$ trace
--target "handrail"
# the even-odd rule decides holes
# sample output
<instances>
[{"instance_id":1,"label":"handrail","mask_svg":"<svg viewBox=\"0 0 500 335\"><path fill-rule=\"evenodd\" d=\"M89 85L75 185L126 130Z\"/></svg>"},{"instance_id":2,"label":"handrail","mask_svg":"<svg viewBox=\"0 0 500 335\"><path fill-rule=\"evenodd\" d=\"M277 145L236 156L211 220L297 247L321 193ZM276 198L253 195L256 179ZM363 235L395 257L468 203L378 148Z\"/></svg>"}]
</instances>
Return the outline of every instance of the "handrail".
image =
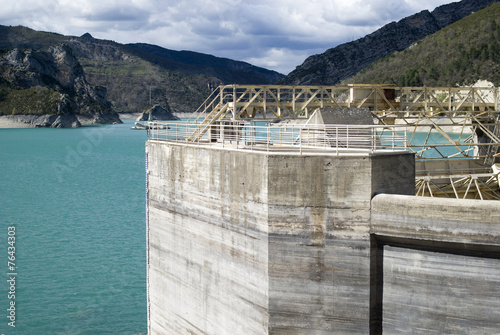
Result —
<instances>
[{"instance_id":1,"label":"handrail","mask_svg":"<svg viewBox=\"0 0 500 335\"><path fill-rule=\"evenodd\" d=\"M211 93L205 100L198 108L189 118L187 121L190 122L197 122L199 118L203 116L207 111L209 106L213 104L215 100L219 97L221 90L224 86L219 86L215 89ZM191 121L192 117L193 118L196 117L194 121ZM208 104L206 103L210 100L212 101ZM200 111L203 107L203 111L201 113ZM215 97L214 96L213 98L214 94L216 94Z\"/></svg>"},{"instance_id":2,"label":"handrail","mask_svg":"<svg viewBox=\"0 0 500 335\"><path fill-rule=\"evenodd\" d=\"M453 143L449 142L450 138L444 137L439 133L433 133L434 138L427 133L414 133L409 125L315 125L300 123L272 123L260 126L250 122L221 120L216 116L209 119L207 123L203 124L176 122L169 123L163 122L150 122L149 139L188 142L199 144L210 143L221 143L238 142L238 146L259 144L278 146L326 148L347 149L360 149L379 150L382 146L384 150L407 150L414 153L417 160L455 159L486 159L492 148L498 147L500 143L483 143L476 141L472 143L468 140L475 135L454 134Z\"/></svg>"},{"instance_id":3,"label":"handrail","mask_svg":"<svg viewBox=\"0 0 500 335\"><path fill-rule=\"evenodd\" d=\"M197 145L206 144L212 145L218 143L224 145L234 144L240 149L246 149L255 150L264 148L268 150L275 149L298 150L312 150L335 151L336 153L390 151L397 151L406 150L407 137L405 130L398 134L394 133L381 135L377 130L379 126L339 125L303 125L291 124L279 126L273 125L253 125L247 122L235 123L224 123L206 124L204 134L196 133L201 124L177 122L151 122L148 134L149 139L184 143Z\"/></svg>"},{"instance_id":4,"label":"handrail","mask_svg":"<svg viewBox=\"0 0 500 335\"><path fill-rule=\"evenodd\" d=\"M188 137L192 141L200 141L214 124L220 122L261 121L296 119L308 119L317 108L326 107L361 107L370 113L376 123L389 127L403 123L410 135L408 149L416 154L417 159L431 159L484 158L484 163L489 165L498 160L500 148L500 88L482 87L398 87L391 85L380 85L358 84L343 86L292 86L270 85L227 85L218 87L198 110L196 117L192 116L189 120L198 124L198 129L190 128L192 136ZM419 143L413 140L417 132L427 132L424 142ZM443 142L435 143L431 140L435 133L439 133ZM459 134L459 138L448 136L449 131ZM392 131L402 131L402 128L386 128ZM446 152L450 149L457 151L450 154Z\"/></svg>"}]
</instances>

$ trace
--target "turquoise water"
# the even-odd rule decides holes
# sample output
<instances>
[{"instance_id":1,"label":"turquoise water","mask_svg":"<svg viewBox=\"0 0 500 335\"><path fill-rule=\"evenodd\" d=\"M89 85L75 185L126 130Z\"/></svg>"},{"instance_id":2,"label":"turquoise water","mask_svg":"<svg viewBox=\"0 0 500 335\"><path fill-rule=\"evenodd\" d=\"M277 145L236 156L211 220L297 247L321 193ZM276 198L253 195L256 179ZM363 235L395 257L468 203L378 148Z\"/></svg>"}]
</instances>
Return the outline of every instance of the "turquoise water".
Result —
<instances>
[{"instance_id":1,"label":"turquoise water","mask_svg":"<svg viewBox=\"0 0 500 335\"><path fill-rule=\"evenodd\" d=\"M145 205L145 149L146 132L130 130L131 121L121 125L86 127L75 129L0 129L0 284L0 334L142 334L147 333ZM13 254L15 259L15 298L8 296L12 288L8 282L8 259ZM15 226L14 254L8 253L8 227ZM15 302L15 328L9 325L8 310L11 302Z\"/></svg>"}]
</instances>

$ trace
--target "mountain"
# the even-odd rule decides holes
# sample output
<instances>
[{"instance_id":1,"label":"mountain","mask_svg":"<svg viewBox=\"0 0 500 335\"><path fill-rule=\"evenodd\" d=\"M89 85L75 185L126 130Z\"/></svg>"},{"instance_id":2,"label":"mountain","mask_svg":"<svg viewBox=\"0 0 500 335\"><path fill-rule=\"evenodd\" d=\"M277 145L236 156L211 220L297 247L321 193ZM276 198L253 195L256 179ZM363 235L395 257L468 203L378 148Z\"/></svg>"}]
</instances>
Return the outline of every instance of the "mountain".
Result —
<instances>
[{"instance_id":1,"label":"mountain","mask_svg":"<svg viewBox=\"0 0 500 335\"><path fill-rule=\"evenodd\" d=\"M431 12L425 10L396 22L389 23L376 31L358 40L340 45L321 54L310 56L298 67L279 82L280 84L297 85L334 85L345 79L354 75L374 62L396 51L401 51L418 41L459 20L498 0L464 0L462 1L440 6Z\"/></svg>"},{"instance_id":2,"label":"mountain","mask_svg":"<svg viewBox=\"0 0 500 335\"><path fill-rule=\"evenodd\" d=\"M223 84L269 84L283 78L282 74L254 66L247 63L189 51L175 51L148 44L122 44L106 40L94 39L89 32L79 37L37 31L21 26L13 27L0 25L0 49L4 54L14 49L23 50L41 51L45 52L57 45L64 45L77 59L83 70L84 77L90 85L105 88L107 98L112 104L113 112L141 112L153 105L168 107L175 113L193 113L217 86Z\"/></svg>"},{"instance_id":3,"label":"mountain","mask_svg":"<svg viewBox=\"0 0 500 335\"><path fill-rule=\"evenodd\" d=\"M500 86L500 3L496 3L452 24L418 42L401 52L396 52L374 63L353 77L346 79L344 83L380 83L395 84L399 86L440 86L471 85L480 80L487 80L496 86Z\"/></svg>"},{"instance_id":4,"label":"mountain","mask_svg":"<svg viewBox=\"0 0 500 335\"><path fill-rule=\"evenodd\" d=\"M69 47L62 45L57 45L49 48L45 51L29 49L13 49L6 52L0 57L0 115L8 115L9 119L39 127L77 127L82 124L109 123L121 123L117 114L112 110L111 105L106 99L106 91L101 87L90 85L86 80L81 66Z\"/></svg>"},{"instance_id":5,"label":"mountain","mask_svg":"<svg viewBox=\"0 0 500 335\"><path fill-rule=\"evenodd\" d=\"M222 58L211 55L190 51L176 51L167 49L153 45L141 43L135 44L127 44L129 50L144 59L168 69L179 72L184 74L193 75L203 74L215 77L227 84L233 83L244 84L268 84L279 80L285 76L277 72L254 66L245 62Z\"/></svg>"}]
</instances>

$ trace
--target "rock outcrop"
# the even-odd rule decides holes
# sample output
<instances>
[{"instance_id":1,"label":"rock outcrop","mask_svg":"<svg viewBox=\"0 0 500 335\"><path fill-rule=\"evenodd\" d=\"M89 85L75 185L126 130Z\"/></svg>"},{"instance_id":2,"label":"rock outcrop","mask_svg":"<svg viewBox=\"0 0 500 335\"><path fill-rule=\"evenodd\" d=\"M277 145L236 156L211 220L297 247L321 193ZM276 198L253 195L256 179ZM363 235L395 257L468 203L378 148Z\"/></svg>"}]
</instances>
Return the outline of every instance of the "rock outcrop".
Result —
<instances>
[{"instance_id":1,"label":"rock outcrop","mask_svg":"<svg viewBox=\"0 0 500 335\"><path fill-rule=\"evenodd\" d=\"M465 0L441 6L430 12L426 10L403 19L398 22L389 23L371 34L352 42L342 44L321 54L310 56L297 68L279 82L280 84L295 85L334 85L345 79L354 75L372 63L394 52L403 50L410 46L417 41L462 18L497 1L487 0Z\"/></svg>"},{"instance_id":2,"label":"rock outcrop","mask_svg":"<svg viewBox=\"0 0 500 335\"><path fill-rule=\"evenodd\" d=\"M140 115L136 120L137 121L159 120L179 120L179 118L175 116L172 112L170 108L167 103L166 109L158 105L153 106L153 107Z\"/></svg>"},{"instance_id":3,"label":"rock outcrop","mask_svg":"<svg viewBox=\"0 0 500 335\"><path fill-rule=\"evenodd\" d=\"M90 85L86 80L82 67L67 45L57 45L49 48L45 51L28 49L14 49L6 53L0 60L0 114L15 116L26 116L16 118L37 127L77 127L82 124L97 123L121 123L117 113L112 110L111 103L106 100L106 92L104 88Z\"/></svg>"}]
</instances>

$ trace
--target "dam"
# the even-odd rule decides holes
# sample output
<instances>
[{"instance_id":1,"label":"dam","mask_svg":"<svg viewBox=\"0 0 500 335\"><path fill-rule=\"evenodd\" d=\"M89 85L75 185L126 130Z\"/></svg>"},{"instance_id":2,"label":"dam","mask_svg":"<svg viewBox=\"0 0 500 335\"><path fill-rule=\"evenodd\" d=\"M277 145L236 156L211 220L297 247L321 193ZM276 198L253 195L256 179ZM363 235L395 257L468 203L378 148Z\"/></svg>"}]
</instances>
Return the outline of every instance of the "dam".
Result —
<instances>
[{"instance_id":1,"label":"dam","mask_svg":"<svg viewBox=\"0 0 500 335\"><path fill-rule=\"evenodd\" d=\"M489 200L416 197L416 154L403 145L400 132L390 132L395 136L381 137L374 125L330 125L323 127L301 124L296 133L292 122L285 127L249 125L241 119L222 119L205 115L203 122L182 126L171 124L165 130L151 129L147 144L148 334L416 334L480 334L497 332L500 327L500 201ZM242 99L238 103L252 105Z\"/></svg>"}]
</instances>

